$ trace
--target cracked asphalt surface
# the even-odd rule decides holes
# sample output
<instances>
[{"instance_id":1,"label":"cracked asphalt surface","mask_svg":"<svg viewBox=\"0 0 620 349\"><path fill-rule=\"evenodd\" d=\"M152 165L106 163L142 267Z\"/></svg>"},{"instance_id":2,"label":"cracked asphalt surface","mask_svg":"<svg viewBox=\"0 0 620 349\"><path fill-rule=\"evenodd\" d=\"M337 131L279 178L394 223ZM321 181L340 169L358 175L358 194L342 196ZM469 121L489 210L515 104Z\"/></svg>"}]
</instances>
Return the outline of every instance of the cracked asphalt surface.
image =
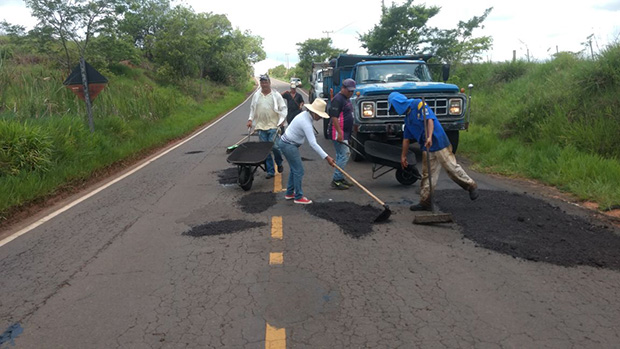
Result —
<instances>
[{"instance_id":1,"label":"cracked asphalt surface","mask_svg":"<svg viewBox=\"0 0 620 349\"><path fill-rule=\"evenodd\" d=\"M463 237L459 225L414 226L408 206L418 198L418 186L402 187L390 173L373 181L369 163L349 163L347 171L389 205L393 213L388 223L372 225L372 233L354 240L332 222L315 217L302 206L284 200L283 193L276 193L276 203L259 213L245 213L238 204L248 194L273 191L274 179L266 180L262 171L257 171L252 190L245 192L235 184L221 184L217 172L228 168L226 148L243 137L249 106L248 102L213 127L130 176L0 248L0 332L19 322L23 332L14 340L18 348L265 348L265 324L286 329L286 346L294 348L617 348L620 338L620 272L588 266L567 267L521 259L486 249ZM340 192L330 189L331 169L306 145L301 148L305 161L304 193L317 203L342 202L376 206L375 202L358 188ZM469 172L483 190L522 193L553 203L568 213L588 218L588 211L548 196L534 185ZM193 238L182 233L209 222L246 221L264 224L234 233ZM272 217L282 217L283 239L271 238ZM269 252L283 252L283 265L269 265ZM459 188L442 174L437 189L450 190ZM469 201L465 192L453 199L466 206ZM332 144L319 140L330 155L334 153ZM284 181L289 171L285 163ZM286 84L276 84L283 91Z\"/></svg>"}]
</instances>

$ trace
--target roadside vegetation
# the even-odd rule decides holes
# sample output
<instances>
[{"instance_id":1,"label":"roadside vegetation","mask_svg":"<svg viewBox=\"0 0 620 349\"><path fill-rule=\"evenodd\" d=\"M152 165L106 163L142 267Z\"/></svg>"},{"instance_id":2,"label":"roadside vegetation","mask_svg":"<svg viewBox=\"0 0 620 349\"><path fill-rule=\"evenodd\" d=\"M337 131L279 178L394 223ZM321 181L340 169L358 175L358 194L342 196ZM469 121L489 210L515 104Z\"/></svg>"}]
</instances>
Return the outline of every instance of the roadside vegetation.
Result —
<instances>
[{"instance_id":1,"label":"roadside vegetation","mask_svg":"<svg viewBox=\"0 0 620 349\"><path fill-rule=\"evenodd\" d=\"M577 54L561 53L547 62L529 63L522 61L498 63L467 64L458 66L453 72L452 80L460 86L465 86L470 82L475 85L472 101L472 121L469 132L462 133L459 152L473 161L475 169L499 174L535 179L575 195L578 199L594 201L604 210L620 207L620 108L620 44L616 43L607 47L594 59L586 59Z\"/></svg>"},{"instance_id":2,"label":"roadside vegetation","mask_svg":"<svg viewBox=\"0 0 620 349\"><path fill-rule=\"evenodd\" d=\"M28 33L25 28L5 22L0 22L0 224L14 212L28 205L39 202L64 190L74 187L119 165L130 162L171 141L180 138L241 103L253 89L252 64L265 58L260 38L234 28L225 16L208 13L195 13L192 9L181 6L171 7L169 0L118 0L75 4L30 0L26 4L40 23ZM62 84L71 70L77 65L81 56L109 80L107 87L93 102L94 133L89 129L85 103Z\"/></svg>"}]
</instances>

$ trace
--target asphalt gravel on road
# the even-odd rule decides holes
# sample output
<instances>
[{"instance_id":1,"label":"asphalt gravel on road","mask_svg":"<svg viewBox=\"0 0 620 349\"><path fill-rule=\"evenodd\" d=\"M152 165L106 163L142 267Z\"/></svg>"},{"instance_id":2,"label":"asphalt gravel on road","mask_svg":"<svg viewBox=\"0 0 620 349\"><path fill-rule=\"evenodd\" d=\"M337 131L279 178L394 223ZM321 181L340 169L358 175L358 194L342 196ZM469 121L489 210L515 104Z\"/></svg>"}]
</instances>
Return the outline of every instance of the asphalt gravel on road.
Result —
<instances>
[{"instance_id":1,"label":"asphalt gravel on road","mask_svg":"<svg viewBox=\"0 0 620 349\"><path fill-rule=\"evenodd\" d=\"M382 213L383 208L379 208L369 205L362 206L351 202L330 202L320 203L316 202L306 207L309 213L315 216L332 222L339 226L344 233L354 238L362 238L372 233L373 229L374 219Z\"/></svg>"},{"instance_id":2,"label":"asphalt gravel on road","mask_svg":"<svg viewBox=\"0 0 620 349\"><path fill-rule=\"evenodd\" d=\"M265 226L267 223L259 222L255 222L243 220L223 220L221 221L210 222L195 227L183 233L183 235L195 237L212 236L219 235L230 234L254 228Z\"/></svg>"},{"instance_id":3,"label":"asphalt gravel on road","mask_svg":"<svg viewBox=\"0 0 620 349\"><path fill-rule=\"evenodd\" d=\"M537 262L544 262L562 266L571 267L582 265L616 270L620 270L620 235L613 227L589 222L586 218L568 214L560 208L539 199L527 195L502 191L481 190L479 198L472 202L462 190L438 190L436 194L436 202L441 211L451 213L456 223L461 227L464 237L473 241L481 247L515 257Z\"/></svg>"}]
</instances>

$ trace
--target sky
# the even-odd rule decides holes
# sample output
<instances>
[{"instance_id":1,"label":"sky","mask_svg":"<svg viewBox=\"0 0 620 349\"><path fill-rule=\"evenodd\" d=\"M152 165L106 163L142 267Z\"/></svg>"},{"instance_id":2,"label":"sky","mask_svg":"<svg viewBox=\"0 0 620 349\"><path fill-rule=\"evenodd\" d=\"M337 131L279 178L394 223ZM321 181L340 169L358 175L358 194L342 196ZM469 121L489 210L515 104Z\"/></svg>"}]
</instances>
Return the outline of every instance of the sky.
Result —
<instances>
[{"instance_id":1,"label":"sky","mask_svg":"<svg viewBox=\"0 0 620 349\"><path fill-rule=\"evenodd\" d=\"M464 21L483 14L485 9L494 7L483 24L485 28L474 30L474 36L492 36L493 48L483 54L482 59L486 61L502 62L512 59L514 49L518 59L527 59L528 51L530 59L540 61L548 59L557 51L581 51L588 36L593 35L592 45L595 52L604 48L608 43L620 41L620 0L589 0L570 6L568 1L549 0L497 1L493 0L430 0L413 2L418 5L437 6L441 8L439 14L429 20L428 25L444 29L456 28L459 21ZM263 38L263 45L268 59L255 65L255 73L259 74L276 65L294 66L298 62L297 43L329 36L336 48L345 49L354 54L366 54L358 38L360 34L366 33L379 23L381 12L381 0L336 1L332 0L316 0L312 1L238 0L209 1L199 0L174 0L175 4L190 6L197 12L208 12L227 15L233 26ZM23 25L30 29L36 24L23 0L0 0L0 19L10 23ZM394 0L395 5L403 4L404 0ZM390 6L392 0L385 0L386 6Z\"/></svg>"}]
</instances>

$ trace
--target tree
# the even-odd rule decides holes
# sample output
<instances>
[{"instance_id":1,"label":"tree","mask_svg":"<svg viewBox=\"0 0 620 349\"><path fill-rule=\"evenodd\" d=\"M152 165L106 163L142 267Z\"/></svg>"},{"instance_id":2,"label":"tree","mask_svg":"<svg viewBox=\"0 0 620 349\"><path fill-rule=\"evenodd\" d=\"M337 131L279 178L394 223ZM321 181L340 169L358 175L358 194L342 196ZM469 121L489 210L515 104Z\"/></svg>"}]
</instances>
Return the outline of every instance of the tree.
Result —
<instances>
[{"instance_id":1,"label":"tree","mask_svg":"<svg viewBox=\"0 0 620 349\"><path fill-rule=\"evenodd\" d=\"M478 28L484 28L482 23L493 9L492 7L486 9L481 17L475 16L466 22L459 21L457 28L449 30L437 30L434 34L431 40L431 50L435 57L442 61L450 63L459 63L467 61L471 61L479 57L481 53L491 48L492 44L492 37L486 36L477 38L473 37L473 31Z\"/></svg>"},{"instance_id":2,"label":"tree","mask_svg":"<svg viewBox=\"0 0 620 349\"><path fill-rule=\"evenodd\" d=\"M163 27L163 22L167 15L171 10L169 0L126 0L126 9L124 13L124 18L119 21L118 30L123 34L131 37L135 46L143 50L144 54L149 60L153 60L153 51L154 41L158 33Z\"/></svg>"},{"instance_id":3,"label":"tree","mask_svg":"<svg viewBox=\"0 0 620 349\"><path fill-rule=\"evenodd\" d=\"M32 16L39 20L37 27L43 31L47 28L51 28L51 32L60 40L65 51L67 68L71 70L71 59L67 44L70 40L78 47L81 57L85 56L90 38L101 30L111 25L120 9L119 4L119 0L98 0L94 1L80 0L25 0L26 4L32 11Z\"/></svg>"},{"instance_id":4,"label":"tree","mask_svg":"<svg viewBox=\"0 0 620 349\"><path fill-rule=\"evenodd\" d=\"M416 54L420 49L422 44L429 42L433 29L426 26L429 19L439 13L440 8L435 6L427 7L424 5L412 5L414 0L407 0L403 5L397 6L393 2L389 8L382 4L382 12L380 23L368 32L364 34L359 35L358 39L362 42L362 47L366 49L369 54L378 55L397 55Z\"/></svg>"},{"instance_id":5,"label":"tree","mask_svg":"<svg viewBox=\"0 0 620 349\"><path fill-rule=\"evenodd\" d=\"M348 51L332 47L332 42L331 38L322 38L320 39L309 39L301 43L297 43L298 49L298 54L300 61L297 65L298 70L299 69L306 74L303 75L309 75L311 72L313 62L324 62L331 58L336 56L341 53L345 53Z\"/></svg>"}]
</instances>

